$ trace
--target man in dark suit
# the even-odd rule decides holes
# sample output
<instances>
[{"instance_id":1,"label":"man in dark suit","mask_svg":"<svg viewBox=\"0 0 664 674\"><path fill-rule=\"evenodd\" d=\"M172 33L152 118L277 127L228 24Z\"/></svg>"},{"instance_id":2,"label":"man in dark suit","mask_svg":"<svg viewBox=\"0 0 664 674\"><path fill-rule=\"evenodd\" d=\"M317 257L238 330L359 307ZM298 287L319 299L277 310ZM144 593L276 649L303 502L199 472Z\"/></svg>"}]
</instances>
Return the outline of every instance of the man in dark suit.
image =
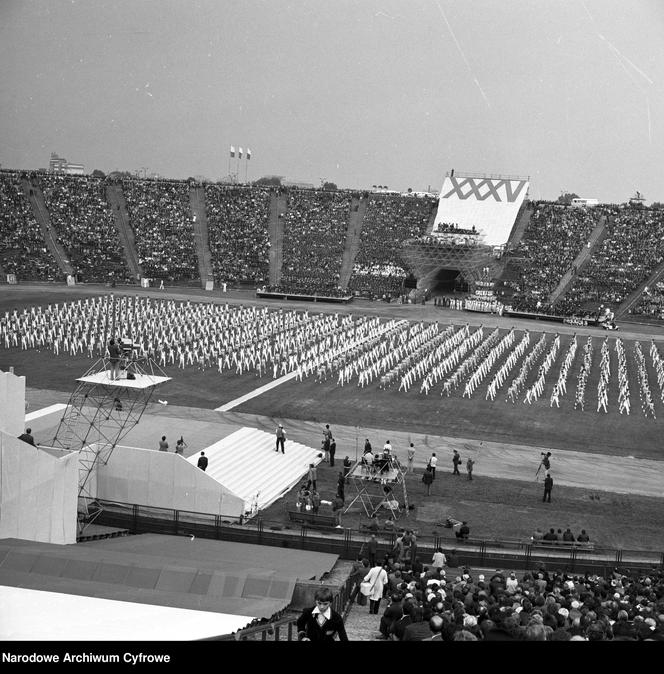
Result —
<instances>
[{"instance_id":1,"label":"man in dark suit","mask_svg":"<svg viewBox=\"0 0 664 674\"><path fill-rule=\"evenodd\" d=\"M208 458L205 456L204 451L202 451L197 463L197 467L198 467L205 472L208 465Z\"/></svg>"},{"instance_id":2,"label":"man in dark suit","mask_svg":"<svg viewBox=\"0 0 664 674\"><path fill-rule=\"evenodd\" d=\"M22 434L17 438L25 442L34 446L36 446L36 444L34 438L31 433L31 428L26 428L26 432Z\"/></svg>"},{"instance_id":3,"label":"man in dark suit","mask_svg":"<svg viewBox=\"0 0 664 674\"><path fill-rule=\"evenodd\" d=\"M544 481L544 490L543 501L551 502L551 493L553 485L553 479L548 471Z\"/></svg>"},{"instance_id":4,"label":"man in dark suit","mask_svg":"<svg viewBox=\"0 0 664 674\"><path fill-rule=\"evenodd\" d=\"M403 598L401 592L395 591L391 596L391 601L380 620L379 630L381 634L380 639L389 639L392 625L403 616Z\"/></svg>"},{"instance_id":5,"label":"man in dark suit","mask_svg":"<svg viewBox=\"0 0 664 674\"><path fill-rule=\"evenodd\" d=\"M315 596L316 606L304 609L297 620L298 639L302 641L309 641L328 642L335 641L335 636L340 641L348 641L342 616L331 608L333 596L331 590L325 587L321 587L316 591Z\"/></svg>"}]
</instances>

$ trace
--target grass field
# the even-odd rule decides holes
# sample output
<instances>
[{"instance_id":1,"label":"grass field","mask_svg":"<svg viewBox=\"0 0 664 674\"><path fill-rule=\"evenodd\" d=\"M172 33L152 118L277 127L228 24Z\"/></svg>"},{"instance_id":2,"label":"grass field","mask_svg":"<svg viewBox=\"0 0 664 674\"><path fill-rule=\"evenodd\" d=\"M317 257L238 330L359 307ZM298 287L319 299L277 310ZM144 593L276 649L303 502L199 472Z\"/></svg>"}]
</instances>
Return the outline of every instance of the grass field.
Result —
<instances>
[{"instance_id":1,"label":"grass field","mask_svg":"<svg viewBox=\"0 0 664 674\"><path fill-rule=\"evenodd\" d=\"M607 334L591 328L596 353L587 386L586 411L573 410L575 388L585 336L579 328L579 348L568 378L568 392L557 409L549 406L550 389L557 376L557 367L549 373L544 396L533 404L505 402L506 385L494 402L484 399L489 376L471 398L462 398L463 386L449 397L440 395L440 386L427 397L419 393L419 382L408 393L379 389L377 381L361 390L355 381L343 388L336 386L336 377L317 384L313 377L302 382L290 381L242 404L235 411L279 418L296 419L457 437L660 460L664 410L648 353L650 337L662 338L652 329L642 335L620 334L625 343L633 410L629 416L617 414L616 355L611 342L612 383L608 414L595 412L600 344ZM479 477L470 484L463 476L460 481L443 470L436 482L432 498L439 508L424 507L413 522L424 532L434 532L437 516L445 513L474 522L473 535L488 537L526 538L536 526L586 528L594 539L608 546L664 550L664 535L658 526L664 516L664 500L605 493L600 500L591 499L587 490L557 487L554 507L538 502L541 485ZM158 395L173 405L213 409L272 380L271 375L260 378L251 373L236 377L235 373L166 367L166 373L174 379L161 388ZM26 374L28 387L70 392L74 382L93 362L87 357L55 356L48 351L24 351L0 348L0 370L13 365L17 374ZM0 312L27 306L74 300L90 293L100 294L103 290L21 288L0 295ZM461 325L467 321L476 324L485 318L466 313L440 313L396 305L370 306L365 312L390 316L422 318ZM639 338L648 364L648 373L658 419L645 418L639 406L637 376L633 354L634 337ZM547 328L548 335L560 331L562 355L574 330L566 326L519 322L517 340L526 326L531 332L531 349L541 334L534 329ZM425 505L427 501L418 474L407 480L412 502ZM285 500L272 505L265 517L283 518L290 504ZM363 313L363 308L313 305L314 311ZM323 485L329 477L331 491L336 480L336 470L323 468ZM501 337L511 326L509 319L495 319L494 324L501 324ZM532 382L538 370L534 366L527 384Z\"/></svg>"}]
</instances>

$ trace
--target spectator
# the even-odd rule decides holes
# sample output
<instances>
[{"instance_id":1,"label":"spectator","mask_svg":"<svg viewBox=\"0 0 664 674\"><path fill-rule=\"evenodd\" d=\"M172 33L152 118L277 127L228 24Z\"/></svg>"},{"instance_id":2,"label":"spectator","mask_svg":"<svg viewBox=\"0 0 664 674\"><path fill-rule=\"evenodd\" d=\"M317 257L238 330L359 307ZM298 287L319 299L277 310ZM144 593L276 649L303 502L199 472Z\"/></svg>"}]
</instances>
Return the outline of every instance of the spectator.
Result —
<instances>
[{"instance_id":1,"label":"spectator","mask_svg":"<svg viewBox=\"0 0 664 674\"><path fill-rule=\"evenodd\" d=\"M205 455L204 451L201 451L201 453L197 462L197 467L204 471L206 471L206 469L208 465L208 459Z\"/></svg>"},{"instance_id":2,"label":"spectator","mask_svg":"<svg viewBox=\"0 0 664 674\"><path fill-rule=\"evenodd\" d=\"M37 446L33 437L31 428L26 428L25 432L18 437L18 439L23 441L36 447Z\"/></svg>"},{"instance_id":3,"label":"spectator","mask_svg":"<svg viewBox=\"0 0 664 674\"><path fill-rule=\"evenodd\" d=\"M304 609L297 621L298 639L304 641L327 642L335 641L335 636L340 641L348 641L342 616L332 608L333 595L329 587L318 588L315 594L315 607Z\"/></svg>"}]
</instances>

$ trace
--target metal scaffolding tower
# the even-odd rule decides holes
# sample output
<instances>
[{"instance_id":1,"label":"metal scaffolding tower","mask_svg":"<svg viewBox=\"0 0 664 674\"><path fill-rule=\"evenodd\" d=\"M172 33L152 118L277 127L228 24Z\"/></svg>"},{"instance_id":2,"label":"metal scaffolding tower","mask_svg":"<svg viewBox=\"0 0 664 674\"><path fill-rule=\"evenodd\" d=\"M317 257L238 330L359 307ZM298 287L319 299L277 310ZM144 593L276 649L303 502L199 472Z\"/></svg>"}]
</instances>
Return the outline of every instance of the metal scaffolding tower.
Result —
<instances>
[{"instance_id":1,"label":"metal scaffolding tower","mask_svg":"<svg viewBox=\"0 0 664 674\"><path fill-rule=\"evenodd\" d=\"M369 518L378 513L381 508L387 509L395 520L404 514L408 517L409 507L404 468L395 456L391 456L387 458L369 465L358 461L348 475L349 482L353 485L356 491L356 495L344 510L346 513L358 500Z\"/></svg>"},{"instance_id":2,"label":"metal scaffolding tower","mask_svg":"<svg viewBox=\"0 0 664 674\"><path fill-rule=\"evenodd\" d=\"M99 464L107 464L115 447L125 435L137 425L158 385L170 380L156 363L148 357L140 358L129 352L121 361L120 379L110 379L108 358L100 359L81 377L76 380L78 384L72 394L57 429L52 446L79 452L79 490L78 495L79 533L99 515L102 509L96 501L96 469Z\"/></svg>"},{"instance_id":3,"label":"metal scaffolding tower","mask_svg":"<svg viewBox=\"0 0 664 674\"><path fill-rule=\"evenodd\" d=\"M427 277L441 269L457 269L469 285L483 277L485 267L490 267L493 273L498 265L492 247L482 243L462 244L449 243L429 236L411 239L404 241L400 251L400 255L408 269L412 270L419 280Z\"/></svg>"}]
</instances>

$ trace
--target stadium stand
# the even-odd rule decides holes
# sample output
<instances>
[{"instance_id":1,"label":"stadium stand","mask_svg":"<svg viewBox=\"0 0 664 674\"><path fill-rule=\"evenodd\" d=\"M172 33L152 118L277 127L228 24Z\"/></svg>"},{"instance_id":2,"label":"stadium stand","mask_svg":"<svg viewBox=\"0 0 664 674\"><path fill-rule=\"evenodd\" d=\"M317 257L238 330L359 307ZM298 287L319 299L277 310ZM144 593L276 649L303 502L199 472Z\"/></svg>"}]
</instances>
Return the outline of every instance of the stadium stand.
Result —
<instances>
[{"instance_id":1,"label":"stadium stand","mask_svg":"<svg viewBox=\"0 0 664 674\"><path fill-rule=\"evenodd\" d=\"M646 280L653 270L664 258L664 215L650 208L615 208L615 214L609 219L608 234L602 245L592 256L589 263L565 297L569 307L584 308L603 305L615 308L633 291Z\"/></svg>"},{"instance_id":2,"label":"stadium stand","mask_svg":"<svg viewBox=\"0 0 664 674\"><path fill-rule=\"evenodd\" d=\"M436 204L435 200L427 198L416 199L389 195L372 195L369 199L361 233L360 244L349 283L349 288L360 293L380 297L384 295L397 296L401 293L402 283L406 274L399 251L400 242L425 234L432 212Z\"/></svg>"},{"instance_id":3,"label":"stadium stand","mask_svg":"<svg viewBox=\"0 0 664 674\"><path fill-rule=\"evenodd\" d=\"M339 295L339 281L345 242L350 216L351 194L346 192L293 190L288 193L287 210L284 216L283 262L280 286L277 290L306 294Z\"/></svg>"},{"instance_id":4,"label":"stadium stand","mask_svg":"<svg viewBox=\"0 0 664 674\"><path fill-rule=\"evenodd\" d=\"M18 280L31 280L50 281L63 280L63 276L54 260L49 253L40 228L34 217L28 199L21 185L21 174L13 171L1 171L0 176L0 230L2 234L0 241L0 262L6 274L15 274Z\"/></svg>"},{"instance_id":5,"label":"stadium stand","mask_svg":"<svg viewBox=\"0 0 664 674\"><path fill-rule=\"evenodd\" d=\"M269 275L269 233L268 229L270 198L270 191L261 187L246 188L207 184L205 188L209 248L212 255L212 268L215 282L234 284L251 282L257 285L267 283Z\"/></svg>"},{"instance_id":6,"label":"stadium stand","mask_svg":"<svg viewBox=\"0 0 664 674\"><path fill-rule=\"evenodd\" d=\"M57 233L59 242L67 253L78 281L91 282L109 282L114 280L121 283L131 282L132 278L124 258L124 253L110 208L105 199L105 184L103 179L90 176L70 176L47 174L40 174L37 179L49 212L51 223Z\"/></svg>"},{"instance_id":7,"label":"stadium stand","mask_svg":"<svg viewBox=\"0 0 664 674\"><path fill-rule=\"evenodd\" d=\"M636 306L632 310L632 314L639 316L647 317L651 318L664 319L664 282L659 281L652 287L647 287Z\"/></svg>"},{"instance_id":8,"label":"stadium stand","mask_svg":"<svg viewBox=\"0 0 664 674\"><path fill-rule=\"evenodd\" d=\"M185 282L199 279L198 264L194 247L192 220L190 209L189 184L184 181L122 179L122 185L130 217L130 222L135 234L136 245L140 264L146 278L167 280L171 282Z\"/></svg>"},{"instance_id":9,"label":"stadium stand","mask_svg":"<svg viewBox=\"0 0 664 674\"><path fill-rule=\"evenodd\" d=\"M521 241L515 251L515 255L524 257L518 278L508 282L514 293L512 306L517 310L535 311L547 304L547 299L586 242L592 230L603 213L602 209L591 209L573 208L550 202L534 202L534 211Z\"/></svg>"}]
</instances>

